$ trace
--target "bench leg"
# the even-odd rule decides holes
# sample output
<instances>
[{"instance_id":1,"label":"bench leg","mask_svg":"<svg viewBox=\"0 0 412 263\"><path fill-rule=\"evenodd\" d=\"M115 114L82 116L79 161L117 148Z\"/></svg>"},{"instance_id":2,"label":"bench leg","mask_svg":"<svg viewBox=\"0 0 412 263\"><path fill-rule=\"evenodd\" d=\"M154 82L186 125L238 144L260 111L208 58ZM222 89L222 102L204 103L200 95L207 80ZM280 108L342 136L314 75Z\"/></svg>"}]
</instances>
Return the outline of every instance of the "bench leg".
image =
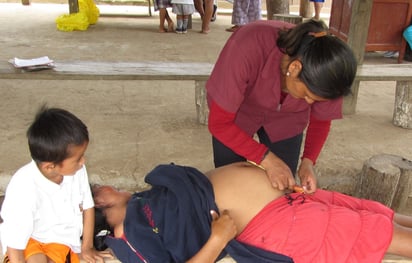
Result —
<instances>
[{"instance_id":1,"label":"bench leg","mask_svg":"<svg viewBox=\"0 0 412 263\"><path fill-rule=\"evenodd\" d=\"M352 85L351 90L351 94L348 95L344 97L343 106L343 114L348 114L346 115L355 114L358 94L360 82L355 80Z\"/></svg>"},{"instance_id":2,"label":"bench leg","mask_svg":"<svg viewBox=\"0 0 412 263\"><path fill-rule=\"evenodd\" d=\"M412 81L397 81L396 88L395 104L394 108L393 119L393 124L400 127L405 128L412 129Z\"/></svg>"},{"instance_id":3,"label":"bench leg","mask_svg":"<svg viewBox=\"0 0 412 263\"><path fill-rule=\"evenodd\" d=\"M205 84L206 86L206 81L195 81L195 100L197 115L198 122L201 124L207 125L208 121L209 110L208 108L206 96L206 91Z\"/></svg>"}]
</instances>

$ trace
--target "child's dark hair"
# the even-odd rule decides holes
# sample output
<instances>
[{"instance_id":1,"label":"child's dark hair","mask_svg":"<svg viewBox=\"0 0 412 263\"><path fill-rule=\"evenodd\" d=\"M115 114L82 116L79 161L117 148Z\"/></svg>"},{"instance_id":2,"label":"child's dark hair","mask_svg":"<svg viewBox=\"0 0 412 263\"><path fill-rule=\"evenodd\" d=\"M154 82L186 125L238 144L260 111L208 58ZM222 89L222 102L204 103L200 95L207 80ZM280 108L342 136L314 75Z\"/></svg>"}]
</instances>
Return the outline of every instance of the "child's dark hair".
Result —
<instances>
[{"instance_id":1,"label":"child's dark hair","mask_svg":"<svg viewBox=\"0 0 412 263\"><path fill-rule=\"evenodd\" d=\"M328 99L333 99L350 94L350 89L356 75L357 65L356 59L352 51L346 43L334 36L327 33L328 28L323 22L312 19L302 23L290 29L280 31L277 43L278 47L291 58L291 61L296 60L300 60L302 64L302 69L298 78L306 84L310 91L319 96Z\"/></svg>"},{"instance_id":2,"label":"child's dark hair","mask_svg":"<svg viewBox=\"0 0 412 263\"><path fill-rule=\"evenodd\" d=\"M73 114L63 109L55 108L49 108L43 105L36 115L35 119L27 131L28 144L32 159L37 163L46 162L60 163L69 157L69 146L76 146L81 145L89 141L89 137L88 130L85 124Z\"/></svg>"}]
</instances>

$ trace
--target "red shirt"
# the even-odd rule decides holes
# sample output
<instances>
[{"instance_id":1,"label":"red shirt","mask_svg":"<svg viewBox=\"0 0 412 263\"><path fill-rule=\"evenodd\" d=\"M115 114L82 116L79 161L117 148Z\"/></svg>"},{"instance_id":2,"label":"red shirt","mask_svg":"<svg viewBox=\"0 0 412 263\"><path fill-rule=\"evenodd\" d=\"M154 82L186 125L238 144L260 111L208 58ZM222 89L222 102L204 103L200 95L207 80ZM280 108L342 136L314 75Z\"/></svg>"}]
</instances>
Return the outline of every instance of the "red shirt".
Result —
<instances>
[{"instance_id":1,"label":"red shirt","mask_svg":"<svg viewBox=\"0 0 412 263\"><path fill-rule=\"evenodd\" d=\"M280 64L283 54L278 48L276 44L279 29L293 25L278 21L265 21L261 20L249 24L232 34L221 52L206 86L210 110L209 121L209 128L213 136L230 148L247 159L260 163L262 157L267 147L256 142L252 137L259 128L264 128L272 142L290 138L303 132L307 126L311 115L314 120L328 121L342 117L341 109L342 105L342 98L323 102L316 102L310 105L303 99L297 99L287 94L282 101L281 90L281 77ZM318 153L312 154L316 159L327 137L311 145L319 149ZM214 101L223 111L229 114L224 118L211 107ZM233 117L231 122L229 116ZM328 130L330 125L326 125Z\"/></svg>"}]
</instances>

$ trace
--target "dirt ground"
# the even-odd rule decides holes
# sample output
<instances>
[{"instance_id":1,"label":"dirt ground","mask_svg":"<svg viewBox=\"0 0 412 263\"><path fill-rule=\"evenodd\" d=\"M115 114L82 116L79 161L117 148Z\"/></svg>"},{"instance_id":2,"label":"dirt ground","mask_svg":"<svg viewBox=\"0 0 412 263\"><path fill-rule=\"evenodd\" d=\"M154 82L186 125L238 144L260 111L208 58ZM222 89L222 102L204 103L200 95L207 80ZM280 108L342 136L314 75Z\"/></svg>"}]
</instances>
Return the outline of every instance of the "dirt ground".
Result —
<instances>
[{"instance_id":1,"label":"dirt ground","mask_svg":"<svg viewBox=\"0 0 412 263\"><path fill-rule=\"evenodd\" d=\"M187 81L46 81L0 80L1 95L0 100L0 190L3 190L9 179L16 169L30 160L26 143L25 132L40 104L46 103L50 106L63 107L75 113L89 126L91 137L91 143L87 153L91 181L110 183L122 188L133 189L145 187L143 176L157 164L173 162L197 167L203 171L213 168L210 135L206 126L200 125L196 122L194 98L194 83ZM14 57L32 58L46 55L55 60L128 61L162 61L215 62L222 47L230 35L225 29L230 26L230 16L222 14L226 11L221 9L216 22L211 24L211 33L207 35L198 33L200 29L200 17L193 15L193 29L183 36L173 33L158 33L158 17L156 12L152 17L147 16L147 7L98 6L102 14L96 25L91 26L85 31L63 32L57 30L55 20L58 16L69 13L67 3L49 4L32 1L32 5L24 6L17 2L0 3L0 60L4 62ZM390 153L412 160L411 146L412 131L394 126L392 122L395 82L362 82L356 113L334 122L329 138L317 163L317 170L320 185L325 188L351 193L364 161L376 154ZM383 58L381 53L367 53L365 64L397 63L395 58ZM109 13L128 14L134 17L110 17Z\"/></svg>"},{"instance_id":2,"label":"dirt ground","mask_svg":"<svg viewBox=\"0 0 412 263\"><path fill-rule=\"evenodd\" d=\"M30 161L25 135L26 130L36 111L44 103L53 106L66 108L81 118L89 126L91 141L87 154L87 165L91 182L114 184L121 188L136 190L146 186L143 181L143 176L157 164L171 162L198 167L202 172L213 168L211 144L211 138L206 126L196 123L194 96L194 83L182 81L45 81L0 80L0 192L4 190L12 174L22 165ZM68 6L63 2L59 4L47 4L34 1L27 7L9 0L9 3L0 3L0 61L6 61L14 57L32 58L46 55L55 60L128 61L178 61L214 63L229 34L224 29L230 26L230 16L219 14L217 21L211 24L211 34L200 34L200 17L193 16L193 29L184 35L158 33L158 18L156 13L151 17L147 16L147 7L99 6L102 14L116 13L132 15L134 17L117 17L101 16L96 25L90 26L87 31L64 32L56 30L55 18L68 12ZM395 82L362 82L360 89L356 114L347 116L333 123L331 133L317 164L320 187L352 193L365 160L375 155L384 153L393 154L412 160L412 131L394 126L392 122ZM365 62L369 64L396 63L394 58L384 58L378 53L368 53Z\"/></svg>"}]
</instances>

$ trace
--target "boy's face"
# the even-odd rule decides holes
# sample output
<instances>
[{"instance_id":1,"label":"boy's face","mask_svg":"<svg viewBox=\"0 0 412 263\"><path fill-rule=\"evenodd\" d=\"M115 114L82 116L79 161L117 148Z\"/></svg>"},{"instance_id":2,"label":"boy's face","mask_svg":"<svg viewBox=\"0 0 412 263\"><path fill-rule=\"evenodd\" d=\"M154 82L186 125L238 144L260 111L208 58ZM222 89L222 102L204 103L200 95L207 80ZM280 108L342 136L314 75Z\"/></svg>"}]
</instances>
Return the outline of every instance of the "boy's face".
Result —
<instances>
[{"instance_id":1,"label":"boy's face","mask_svg":"<svg viewBox=\"0 0 412 263\"><path fill-rule=\"evenodd\" d=\"M74 175L85 163L85 155L84 157L85 151L86 151L88 146L88 142L83 143L85 144L79 145L74 145L69 147L69 157L62 161L61 163L57 164L55 168L57 173L58 173L63 176L72 175Z\"/></svg>"},{"instance_id":2,"label":"boy's face","mask_svg":"<svg viewBox=\"0 0 412 263\"><path fill-rule=\"evenodd\" d=\"M43 162L40 167L40 169L44 176L55 183L60 184L63 180L63 176L71 176L75 174L85 163L85 159L84 155L86 150L88 146L88 142L83 143L85 144L79 145L75 145L69 146L69 157L62 161L61 163L57 164L49 162Z\"/></svg>"}]
</instances>

